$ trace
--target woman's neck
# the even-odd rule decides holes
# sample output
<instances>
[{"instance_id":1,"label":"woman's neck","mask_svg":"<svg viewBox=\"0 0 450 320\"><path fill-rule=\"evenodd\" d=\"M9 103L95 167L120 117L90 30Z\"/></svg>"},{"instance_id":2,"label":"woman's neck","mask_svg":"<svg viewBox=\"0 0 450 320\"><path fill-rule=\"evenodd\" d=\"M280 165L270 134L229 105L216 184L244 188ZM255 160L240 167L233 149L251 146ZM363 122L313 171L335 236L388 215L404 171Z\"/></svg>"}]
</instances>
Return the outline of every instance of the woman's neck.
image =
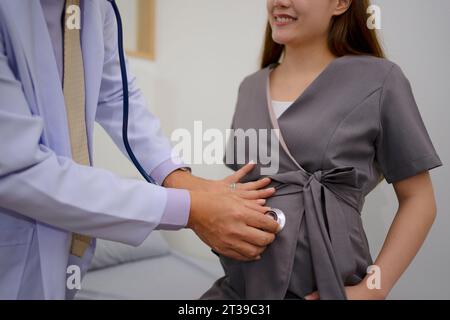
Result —
<instances>
[{"instance_id":1,"label":"woman's neck","mask_svg":"<svg viewBox=\"0 0 450 320\"><path fill-rule=\"evenodd\" d=\"M279 67L285 72L291 74L301 74L316 73L321 70L337 57L328 49L328 47L325 40L317 43L304 44L296 46L285 46L285 52L282 63Z\"/></svg>"}]
</instances>

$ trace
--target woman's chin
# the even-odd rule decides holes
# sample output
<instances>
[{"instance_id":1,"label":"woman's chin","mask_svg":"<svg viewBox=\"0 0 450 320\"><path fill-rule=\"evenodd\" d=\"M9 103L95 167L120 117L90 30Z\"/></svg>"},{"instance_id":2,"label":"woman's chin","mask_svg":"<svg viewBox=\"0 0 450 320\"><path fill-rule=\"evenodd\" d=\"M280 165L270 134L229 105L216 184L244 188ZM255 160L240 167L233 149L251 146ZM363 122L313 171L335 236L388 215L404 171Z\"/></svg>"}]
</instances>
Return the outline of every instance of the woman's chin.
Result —
<instances>
[{"instance_id":1,"label":"woman's chin","mask_svg":"<svg viewBox=\"0 0 450 320\"><path fill-rule=\"evenodd\" d=\"M295 43L297 41L295 41L296 39L291 36L287 35L273 35L273 41L278 44L286 46L288 46L291 44Z\"/></svg>"}]
</instances>

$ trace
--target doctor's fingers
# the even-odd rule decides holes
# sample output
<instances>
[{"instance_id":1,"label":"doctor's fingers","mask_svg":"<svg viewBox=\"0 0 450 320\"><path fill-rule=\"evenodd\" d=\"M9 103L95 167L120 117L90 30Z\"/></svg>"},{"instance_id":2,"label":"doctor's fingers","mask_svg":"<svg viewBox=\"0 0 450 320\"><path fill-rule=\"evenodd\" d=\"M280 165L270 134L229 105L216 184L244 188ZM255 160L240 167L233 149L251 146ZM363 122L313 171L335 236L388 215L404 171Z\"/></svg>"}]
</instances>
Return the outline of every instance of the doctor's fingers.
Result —
<instances>
[{"instance_id":1,"label":"doctor's fingers","mask_svg":"<svg viewBox=\"0 0 450 320\"><path fill-rule=\"evenodd\" d=\"M276 221L272 218L266 215L254 210L252 210L247 212L244 216L244 220L248 226L262 230L268 232L275 234L279 232L280 231L280 227L277 221Z\"/></svg>"},{"instance_id":2,"label":"doctor's fingers","mask_svg":"<svg viewBox=\"0 0 450 320\"><path fill-rule=\"evenodd\" d=\"M220 254L233 259L246 262L254 261L256 259L254 258L249 258L235 250L229 248L221 251Z\"/></svg>"},{"instance_id":3,"label":"doctor's fingers","mask_svg":"<svg viewBox=\"0 0 450 320\"><path fill-rule=\"evenodd\" d=\"M234 239L230 244L230 249L242 255L250 260L255 260L259 259L262 252L267 248L264 246L260 246L254 245L248 242L240 240L241 239Z\"/></svg>"},{"instance_id":4,"label":"doctor's fingers","mask_svg":"<svg viewBox=\"0 0 450 320\"><path fill-rule=\"evenodd\" d=\"M253 200L264 199L272 196L275 192L275 188L266 188L268 189L254 190L237 190L236 189L235 194L244 199Z\"/></svg>"},{"instance_id":5,"label":"doctor's fingers","mask_svg":"<svg viewBox=\"0 0 450 320\"><path fill-rule=\"evenodd\" d=\"M272 207L264 206L260 205L258 201L259 200L245 200L244 205L248 208L261 213L264 214L272 209L270 208Z\"/></svg>"},{"instance_id":6,"label":"doctor's fingers","mask_svg":"<svg viewBox=\"0 0 450 320\"><path fill-rule=\"evenodd\" d=\"M265 205L266 201L267 203L266 199L257 199L259 200L255 200L255 201L257 204L262 206Z\"/></svg>"},{"instance_id":7,"label":"doctor's fingers","mask_svg":"<svg viewBox=\"0 0 450 320\"><path fill-rule=\"evenodd\" d=\"M271 179L269 178L264 178L253 182L243 183L239 184L238 187L239 189L246 190L257 190L261 189L265 187L271 183Z\"/></svg>"},{"instance_id":8,"label":"doctor's fingers","mask_svg":"<svg viewBox=\"0 0 450 320\"><path fill-rule=\"evenodd\" d=\"M236 183L238 182L250 172L254 169L255 165L254 163L248 163L240 169L231 175L226 178L225 181L228 183Z\"/></svg>"},{"instance_id":9,"label":"doctor's fingers","mask_svg":"<svg viewBox=\"0 0 450 320\"><path fill-rule=\"evenodd\" d=\"M275 239L275 234L268 232L264 231L260 229L248 226L246 226L246 227L242 229L242 234L238 235L243 241L247 242L252 245L263 248L267 246L272 243Z\"/></svg>"}]
</instances>

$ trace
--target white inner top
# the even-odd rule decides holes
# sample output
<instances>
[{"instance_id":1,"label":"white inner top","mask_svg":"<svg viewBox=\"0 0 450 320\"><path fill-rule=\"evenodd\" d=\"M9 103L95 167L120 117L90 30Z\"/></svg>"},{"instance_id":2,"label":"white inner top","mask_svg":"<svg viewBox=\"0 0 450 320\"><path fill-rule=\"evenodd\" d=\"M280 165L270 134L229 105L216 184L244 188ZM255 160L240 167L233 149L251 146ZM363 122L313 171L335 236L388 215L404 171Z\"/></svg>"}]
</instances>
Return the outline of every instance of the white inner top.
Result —
<instances>
[{"instance_id":1,"label":"white inner top","mask_svg":"<svg viewBox=\"0 0 450 320\"><path fill-rule=\"evenodd\" d=\"M272 105L275 116L278 118L288 109L293 102L291 101L282 101L272 100Z\"/></svg>"}]
</instances>

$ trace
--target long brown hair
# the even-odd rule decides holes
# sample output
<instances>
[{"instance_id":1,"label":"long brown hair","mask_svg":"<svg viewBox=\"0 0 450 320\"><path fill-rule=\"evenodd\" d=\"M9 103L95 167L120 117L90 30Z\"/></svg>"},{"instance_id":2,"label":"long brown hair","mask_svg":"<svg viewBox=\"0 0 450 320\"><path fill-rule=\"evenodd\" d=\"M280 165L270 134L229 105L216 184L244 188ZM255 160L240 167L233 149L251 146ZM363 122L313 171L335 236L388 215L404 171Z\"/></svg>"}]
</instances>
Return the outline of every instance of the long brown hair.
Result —
<instances>
[{"instance_id":1,"label":"long brown hair","mask_svg":"<svg viewBox=\"0 0 450 320\"><path fill-rule=\"evenodd\" d=\"M369 29L366 24L366 11L370 4L370 0L353 0L346 12L338 16L333 16L330 25L328 36L328 47L333 54L338 57L349 54L354 55L372 55L383 59L385 55L378 39L377 32L373 29ZM272 29L269 22L267 23L261 67L264 68L279 61L284 51L284 46L275 42L272 37Z\"/></svg>"}]
</instances>

